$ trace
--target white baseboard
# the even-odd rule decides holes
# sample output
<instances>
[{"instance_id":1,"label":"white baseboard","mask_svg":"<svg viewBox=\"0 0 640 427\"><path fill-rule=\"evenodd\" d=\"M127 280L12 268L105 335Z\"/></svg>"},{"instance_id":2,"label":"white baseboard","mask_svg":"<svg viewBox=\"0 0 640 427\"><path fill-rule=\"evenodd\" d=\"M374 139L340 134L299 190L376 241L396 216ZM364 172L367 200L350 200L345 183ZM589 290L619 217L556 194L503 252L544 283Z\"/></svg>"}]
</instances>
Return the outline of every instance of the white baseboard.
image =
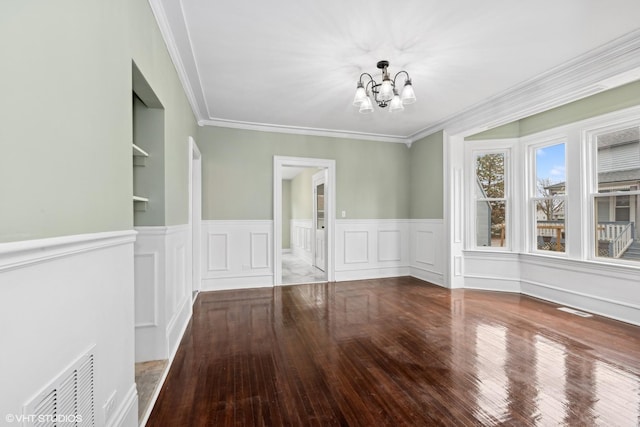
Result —
<instances>
[{"instance_id":1,"label":"white baseboard","mask_svg":"<svg viewBox=\"0 0 640 427\"><path fill-rule=\"evenodd\" d=\"M520 280L516 279L496 276L481 276L465 275L465 284L464 289L484 290L489 291L503 292L520 293L521 289Z\"/></svg>"},{"instance_id":2,"label":"white baseboard","mask_svg":"<svg viewBox=\"0 0 640 427\"><path fill-rule=\"evenodd\" d=\"M243 289L261 288L268 287L273 287L273 275L266 275L264 276L254 276L232 277L209 279L202 279L202 287L201 291L236 290Z\"/></svg>"},{"instance_id":3,"label":"white baseboard","mask_svg":"<svg viewBox=\"0 0 640 427\"><path fill-rule=\"evenodd\" d=\"M522 294L549 301L558 304L567 306L624 322L640 326L640 307L636 305L604 298L579 292L572 291L545 284L522 280Z\"/></svg>"},{"instance_id":4,"label":"white baseboard","mask_svg":"<svg viewBox=\"0 0 640 427\"><path fill-rule=\"evenodd\" d=\"M191 318L193 305L192 304L192 295L187 295L184 299L178 311L170 321L167 327L166 334L168 338L169 350L169 359L173 359L174 356L178 348L185 331Z\"/></svg>"},{"instance_id":5,"label":"white baseboard","mask_svg":"<svg viewBox=\"0 0 640 427\"><path fill-rule=\"evenodd\" d=\"M443 273L429 270L422 268L411 266L409 272L411 276L433 284L443 287L447 287L444 282Z\"/></svg>"},{"instance_id":6,"label":"white baseboard","mask_svg":"<svg viewBox=\"0 0 640 427\"><path fill-rule=\"evenodd\" d=\"M350 270L336 271L335 273L336 281L340 282L341 281L364 280L370 279L385 278L408 276L410 272L410 267L389 267L387 268L376 268L364 269Z\"/></svg>"},{"instance_id":7,"label":"white baseboard","mask_svg":"<svg viewBox=\"0 0 640 427\"><path fill-rule=\"evenodd\" d=\"M138 425L138 396L136 384L134 382L125 396L111 420L107 420L107 427L133 427Z\"/></svg>"}]
</instances>

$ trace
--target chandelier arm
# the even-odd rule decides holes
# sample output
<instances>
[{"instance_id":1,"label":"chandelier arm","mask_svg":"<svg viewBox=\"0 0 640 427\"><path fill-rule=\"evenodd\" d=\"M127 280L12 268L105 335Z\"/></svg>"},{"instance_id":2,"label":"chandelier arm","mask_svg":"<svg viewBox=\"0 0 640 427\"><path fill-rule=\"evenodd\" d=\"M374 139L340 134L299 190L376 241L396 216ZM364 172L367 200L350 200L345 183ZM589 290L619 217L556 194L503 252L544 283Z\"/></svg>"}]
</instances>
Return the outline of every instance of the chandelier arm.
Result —
<instances>
[{"instance_id":1,"label":"chandelier arm","mask_svg":"<svg viewBox=\"0 0 640 427\"><path fill-rule=\"evenodd\" d=\"M367 76L369 77L370 81L374 81L373 77L368 73L365 72L360 75L359 82L362 83L362 77L366 75Z\"/></svg>"},{"instance_id":2,"label":"chandelier arm","mask_svg":"<svg viewBox=\"0 0 640 427\"><path fill-rule=\"evenodd\" d=\"M373 88L375 84L375 81L372 79L370 79L369 83L368 81L365 87L365 90L368 95L369 91L369 85L371 85L371 89L373 93Z\"/></svg>"},{"instance_id":3,"label":"chandelier arm","mask_svg":"<svg viewBox=\"0 0 640 427\"><path fill-rule=\"evenodd\" d=\"M396 80L399 75L403 73L407 76L406 77L405 81L410 79L409 73L403 70L395 74L393 81L393 85L395 89L396 84Z\"/></svg>"},{"instance_id":4,"label":"chandelier arm","mask_svg":"<svg viewBox=\"0 0 640 427\"><path fill-rule=\"evenodd\" d=\"M368 94L368 89L370 84L371 86L371 93L375 102L380 106L382 107L386 106L386 103L378 99L379 89L376 89L381 85L378 83L373 79L371 79L367 84L366 89Z\"/></svg>"}]
</instances>

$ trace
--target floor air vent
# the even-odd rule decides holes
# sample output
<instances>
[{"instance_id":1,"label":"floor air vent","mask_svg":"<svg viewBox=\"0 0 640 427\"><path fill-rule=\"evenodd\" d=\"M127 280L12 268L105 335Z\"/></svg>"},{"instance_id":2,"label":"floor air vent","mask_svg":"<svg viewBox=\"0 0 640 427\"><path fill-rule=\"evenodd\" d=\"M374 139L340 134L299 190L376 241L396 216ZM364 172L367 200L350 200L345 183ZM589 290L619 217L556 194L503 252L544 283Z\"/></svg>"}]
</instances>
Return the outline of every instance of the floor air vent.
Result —
<instances>
[{"instance_id":1,"label":"floor air vent","mask_svg":"<svg viewBox=\"0 0 640 427\"><path fill-rule=\"evenodd\" d=\"M85 427L95 426L94 393L94 359L92 353L86 353L50 384L28 404L24 408L24 426L81 426Z\"/></svg>"},{"instance_id":2,"label":"floor air vent","mask_svg":"<svg viewBox=\"0 0 640 427\"><path fill-rule=\"evenodd\" d=\"M561 307L557 309L561 311L562 311L579 316L586 318L591 317L594 315L567 307Z\"/></svg>"}]
</instances>

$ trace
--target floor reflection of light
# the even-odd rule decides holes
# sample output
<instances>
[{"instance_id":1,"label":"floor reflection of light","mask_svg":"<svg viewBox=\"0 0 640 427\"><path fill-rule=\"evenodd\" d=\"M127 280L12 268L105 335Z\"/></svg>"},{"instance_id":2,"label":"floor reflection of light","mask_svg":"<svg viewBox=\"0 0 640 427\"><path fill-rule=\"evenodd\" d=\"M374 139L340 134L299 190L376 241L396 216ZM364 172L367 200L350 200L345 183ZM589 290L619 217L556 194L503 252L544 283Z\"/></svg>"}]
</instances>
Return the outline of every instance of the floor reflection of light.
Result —
<instances>
[{"instance_id":1,"label":"floor reflection of light","mask_svg":"<svg viewBox=\"0 0 640 427\"><path fill-rule=\"evenodd\" d=\"M485 324L477 326L476 337L477 371L478 387L477 404L482 413L480 418L484 423L491 424L497 421L504 421L508 413L508 379L505 371L506 359L506 332L505 327Z\"/></svg>"},{"instance_id":2,"label":"floor reflection of light","mask_svg":"<svg viewBox=\"0 0 640 427\"><path fill-rule=\"evenodd\" d=\"M323 307L326 303L326 286L323 284L310 284L306 285L299 285L292 288L292 295L295 295L299 302L300 303L309 307Z\"/></svg>"},{"instance_id":3,"label":"floor reflection of light","mask_svg":"<svg viewBox=\"0 0 640 427\"><path fill-rule=\"evenodd\" d=\"M553 425L561 422L565 417L567 404L566 391L566 370L565 365L566 354L564 346L539 335L535 339L535 344L537 356L536 371L538 394L537 404L539 412L536 418L539 422L539 425Z\"/></svg>"},{"instance_id":4,"label":"floor reflection of light","mask_svg":"<svg viewBox=\"0 0 640 427\"><path fill-rule=\"evenodd\" d=\"M602 423L608 425L616 425L625 426L640 425L640 376L598 360L595 366L596 388L595 393L596 397L596 401L594 405L594 411Z\"/></svg>"}]
</instances>

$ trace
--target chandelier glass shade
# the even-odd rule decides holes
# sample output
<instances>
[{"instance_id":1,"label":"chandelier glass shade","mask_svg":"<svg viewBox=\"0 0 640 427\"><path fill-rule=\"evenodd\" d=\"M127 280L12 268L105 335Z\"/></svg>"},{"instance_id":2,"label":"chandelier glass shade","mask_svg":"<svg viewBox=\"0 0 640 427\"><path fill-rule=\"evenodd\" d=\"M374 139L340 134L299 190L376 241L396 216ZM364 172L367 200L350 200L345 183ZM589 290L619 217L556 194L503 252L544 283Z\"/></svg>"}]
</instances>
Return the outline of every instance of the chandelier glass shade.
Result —
<instances>
[{"instance_id":1,"label":"chandelier glass shade","mask_svg":"<svg viewBox=\"0 0 640 427\"><path fill-rule=\"evenodd\" d=\"M385 60L377 62L377 68L382 70L382 83L377 83L370 73L362 73L358 81L353 104L359 107L359 113L369 113L373 112L373 99L380 108L386 108L388 105L391 112L400 111L404 110L404 105L414 103L416 99L409 74L405 70L396 73L393 79L390 78L388 71L389 62ZM404 84L399 96L397 87L398 79L400 75L404 76Z\"/></svg>"}]
</instances>

